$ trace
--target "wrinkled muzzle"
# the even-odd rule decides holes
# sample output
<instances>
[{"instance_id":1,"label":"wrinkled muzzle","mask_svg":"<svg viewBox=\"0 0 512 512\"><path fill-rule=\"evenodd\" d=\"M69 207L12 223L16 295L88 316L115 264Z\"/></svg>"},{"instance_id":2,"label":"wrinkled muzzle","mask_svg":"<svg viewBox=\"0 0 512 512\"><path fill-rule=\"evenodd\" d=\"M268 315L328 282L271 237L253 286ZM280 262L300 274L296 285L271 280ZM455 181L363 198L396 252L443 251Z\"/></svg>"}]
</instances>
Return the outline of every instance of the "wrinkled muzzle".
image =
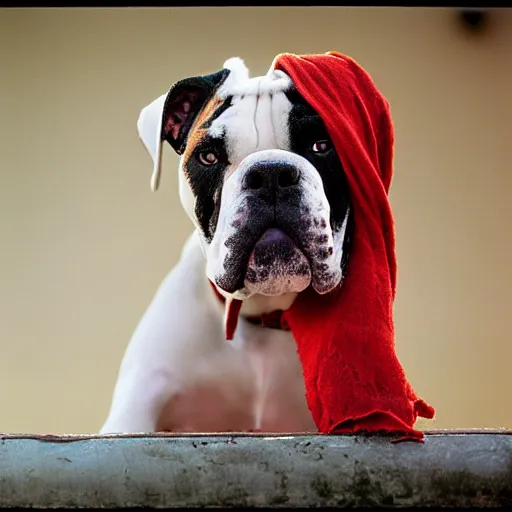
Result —
<instances>
[{"instance_id":1,"label":"wrinkled muzzle","mask_svg":"<svg viewBox=\"0 0 512 512\"><path fill-rule=\"evenodd\" d=\"M309 161L299 155L283 150L264 150L252 154L245 158L236 169L227 176L224 183L217 226L211 243L207 249L207 277L227 295L239 299L244 299L254 294L273 295L302 291L310 285L320 294L325 294L337 286L341 279L341 241L336 240L330 224L330 208L319 173Z\"/></svg>"}]
</instances>

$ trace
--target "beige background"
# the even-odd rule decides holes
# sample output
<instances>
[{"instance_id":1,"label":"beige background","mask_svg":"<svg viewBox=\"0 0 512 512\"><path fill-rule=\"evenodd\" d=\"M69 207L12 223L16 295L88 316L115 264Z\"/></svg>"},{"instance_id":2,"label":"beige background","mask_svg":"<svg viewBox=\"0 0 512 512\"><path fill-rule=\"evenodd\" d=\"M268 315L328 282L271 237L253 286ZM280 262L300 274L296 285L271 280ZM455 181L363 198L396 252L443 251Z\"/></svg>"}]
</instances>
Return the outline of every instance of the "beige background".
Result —
<instances>
[{"instance_id":1,"label":"beige background","mask_svg":"<svg viewBox=\"0 0 512 512\"><path fill-rule=\"evenodd\" d=\"M396 311L397 348L415 390L437 408L437 420L428 427L512 427L511 269L512 171L511 167L512 11L496 12L488 34L468 38L458 30L451 10L340 8L225 8L129 9L0 10L0 432L95 432L106 416L121 356L135 326L164 275L174 263L191 226L180 207L177 191L176 157L168 150L162 188L158 195L149 192L150 160L137 137L136 122L140 109L182 77L215 71L232 55L242 56L255 75L265 72L277 52L315 53L334 49L352 56L367 68L391 103L396 129L395 177L391 197L397 220L399 283Z\"/></svg>"}]
</instances>

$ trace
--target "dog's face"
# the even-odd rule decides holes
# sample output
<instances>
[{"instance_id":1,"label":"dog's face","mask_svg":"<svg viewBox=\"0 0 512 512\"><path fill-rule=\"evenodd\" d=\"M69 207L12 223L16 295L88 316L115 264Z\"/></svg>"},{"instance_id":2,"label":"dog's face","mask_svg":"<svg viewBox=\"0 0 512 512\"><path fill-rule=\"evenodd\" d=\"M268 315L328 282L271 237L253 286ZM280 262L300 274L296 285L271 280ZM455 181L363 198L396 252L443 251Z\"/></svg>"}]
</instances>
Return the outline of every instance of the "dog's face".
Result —
<instances>
[{"instance_id":1,"label":"dog's face","mask_svg":"<svg viewBox=\"0 0 512 512\"><path fill-rule=\"evenodd\" d=\"M229 59L221 71L211 75L182 80L141 112L138 124L139 134L154 161L153 188L158 186L162 141L166 140L180 156L179 185L181 202L200 234L207 262L207 277L228 297L244 299L254 294L273 295L302 291L310 285L320 294L328 293L340 284L347 253L351 220L348 189L342 165L321 118L302 98L287 75L271 69L267 75L250 79L246 67L240 59Z\"/></svg>"}]
</instances>

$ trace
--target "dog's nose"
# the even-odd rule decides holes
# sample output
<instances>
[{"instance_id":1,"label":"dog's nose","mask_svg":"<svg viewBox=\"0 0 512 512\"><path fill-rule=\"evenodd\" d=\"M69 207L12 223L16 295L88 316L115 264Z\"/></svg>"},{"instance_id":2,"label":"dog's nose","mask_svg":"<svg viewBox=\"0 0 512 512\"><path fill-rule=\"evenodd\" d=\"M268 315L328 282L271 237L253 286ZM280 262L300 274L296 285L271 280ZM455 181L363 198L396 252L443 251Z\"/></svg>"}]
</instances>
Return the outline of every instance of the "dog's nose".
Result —
<instances>
[{"instance_id":1,"label":"dog's nose","mask_svg":"<svg viewBox=\"0 0 512 512\"><path fill-rule=\"evenodd\" d=\"M276 192L282 189L286 189L298 185L300 178L300 173L295 165L285 162L257 162L247 172L244 181L243 188L246 190L252 190L256 191L262 189L271 192Z\"/></svg>"}]
</instances>

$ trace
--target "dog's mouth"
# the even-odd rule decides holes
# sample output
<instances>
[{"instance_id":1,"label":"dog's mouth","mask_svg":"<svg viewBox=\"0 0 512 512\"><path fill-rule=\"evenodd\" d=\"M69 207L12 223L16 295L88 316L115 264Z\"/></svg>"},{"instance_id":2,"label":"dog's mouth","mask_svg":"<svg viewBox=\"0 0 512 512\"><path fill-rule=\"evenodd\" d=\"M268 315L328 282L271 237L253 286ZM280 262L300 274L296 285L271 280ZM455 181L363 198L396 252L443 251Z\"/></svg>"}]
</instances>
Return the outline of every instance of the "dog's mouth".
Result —
<instances>
[{"instance_id":1,"label":"dog's mouth","mask_svg":"<svg viewBox=\"0 0 512 512\"><path fill-rule=\"evenodd\" d=\"M227 248L219 259L222 263L222 272L210 272L210 277L220 289L235 299L244 300L253 295L277 296L289 293L299 293L310 286L319 294L328 293L339 284L341 277L341 266L339 260L339 253L327 218L327 213L322 210L312 212L310 206L306 203L279 205L275 208L263 208L258 203L254 205L249 204L235 219L232 232L223 240L221 230L218 234L221 246Z\"/></svg>"},{"instance_id":2,"label":"dog's mouth","mask_svg":"<svg viewBox=\"0 0 512 512\"><path fill-rule=\"evenodd\" d=\"M310 265L307 258L290 236L281 229L276 227L269 227L257 241L253 248L248 260L244 283L245 288L250 292L268 296L273 296L302 291L308 287L311 282L312 276Z\"/></svg>"}]
</instances>

